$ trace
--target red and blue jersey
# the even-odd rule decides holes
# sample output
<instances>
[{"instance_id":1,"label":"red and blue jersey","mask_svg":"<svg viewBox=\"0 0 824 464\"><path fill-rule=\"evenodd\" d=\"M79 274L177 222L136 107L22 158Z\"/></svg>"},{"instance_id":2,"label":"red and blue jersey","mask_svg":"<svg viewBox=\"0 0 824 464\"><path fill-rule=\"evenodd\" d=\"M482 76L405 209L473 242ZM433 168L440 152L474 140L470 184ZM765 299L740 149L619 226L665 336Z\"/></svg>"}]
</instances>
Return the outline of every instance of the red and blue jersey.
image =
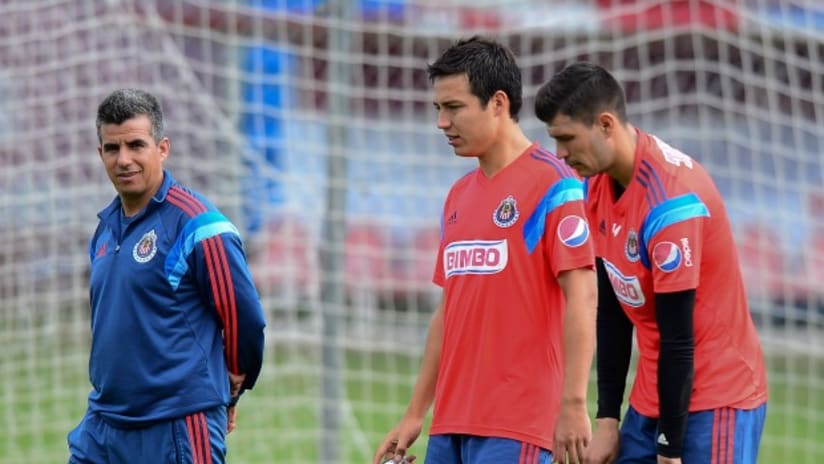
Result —
<instances>
[{"instance_id":1,"label":"red and blue jersey","mask_svg":"<svg viewBox=\"0 0 824 464\"><path fill-rule=\"evenodd\" d=\"M457 181L448 193L442 216L442 237L433 281L444 289L443 335L431 434L462 434L508 438L550 449L560 401L563 373L562 353L564 297L556 277L563 271L594 266L594 256L584 209L582 184L572 171L552 154L533 144L515 160L490 179L478 168Z\"/></svg>"},{"instance_id":2,"label":"red and blue jersey","mask_svg":"<svg viewBox=\"0 0 824 464\"><path fill-rule=\"evenodd\" d=\"M689 408L691 412L725 407L753 409L767 400L766 370L760 344L749 310L732 232L721 196L707 172L693 159L651 135L638 131L634 170L631 182L616 201L613 180L606 174L599 174L586 180L588 220L594 229L595 253L601 257L618 301L636 329L640 357L629 403L646 417L658 417L657 362L660 349L656 312L668 308L656 308L654 294L695 289L694 326L695 351L693 389Z\"/></svg>"},{"instance_id":3,"label":"red and blue jersey","mask_svg":"<svg viewBox=\"0 0 824 464\"><path fill-rule=\"evenodd\" d=\"M167 171L162 186L142 212L128 218L123 215L119 197L99 213L100 222L90 244L91 353L89 363L90 379L93 389L89 396L89 408L114 424L133 425L178 417L230 402L228 372L247 374L243 389L253 387L260 370L264 344L264 318L258 295L248 270L239 233L233 224L202 196L177 183Z\"/></svg>"}]
</instances>

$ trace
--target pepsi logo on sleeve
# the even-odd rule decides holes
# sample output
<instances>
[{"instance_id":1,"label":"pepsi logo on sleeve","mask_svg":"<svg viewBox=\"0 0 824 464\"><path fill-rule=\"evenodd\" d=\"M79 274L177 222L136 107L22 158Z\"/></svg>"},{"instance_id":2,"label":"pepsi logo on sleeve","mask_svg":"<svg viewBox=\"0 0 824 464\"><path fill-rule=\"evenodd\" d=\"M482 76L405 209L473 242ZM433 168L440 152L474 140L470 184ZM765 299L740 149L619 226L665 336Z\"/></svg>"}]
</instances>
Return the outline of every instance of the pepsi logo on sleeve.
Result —
<instances>
[{"instance_id":1,"label":"pepsi logo on sleeve","mask_svg":"<svg viewBox=\"0 0 824 464\"><path fill-rule=\"evenodd\" d=\"M653 250L653 260L656 266L663 272L671 272L677 269L681 265L682 259L682 254L680 248L673 242L664 241L656 244Z\"/></svg>"},{"instance_id":2,"label":"pepsi logo on sleeve","mask_svg":"<svg viewBox=\"0 0 824 464\"><path fill-rule=\"evenodd\" d=\"M561 220L558 226L557 233L560 240L566 246L574 248L583 245L587 240L589 236L589 231L587 222L582 217L575 215L568 215Z\"/></svg>"}]
</instances>

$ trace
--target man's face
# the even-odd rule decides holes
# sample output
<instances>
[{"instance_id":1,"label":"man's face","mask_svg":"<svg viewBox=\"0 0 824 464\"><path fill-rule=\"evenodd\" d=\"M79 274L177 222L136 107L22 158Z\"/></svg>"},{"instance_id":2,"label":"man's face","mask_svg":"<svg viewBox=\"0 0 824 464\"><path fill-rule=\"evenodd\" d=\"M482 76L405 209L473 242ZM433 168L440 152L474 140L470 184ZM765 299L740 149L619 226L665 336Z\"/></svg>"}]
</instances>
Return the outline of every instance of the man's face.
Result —
<instances>
[{"instance_id":1,"label":"man's face","mask_svg":"<svg viewBox=\"0 0 824 464\"><path fill-rule=\"evenodd\" d=\"M169 152L169 141L165 137L157 144L152 136L150 119L143 114L119 124L104 124L99 129L101 144L98 151L113 185L124 203L124 207L129 206L143 208L160 187L163 180L163 163Z\"/></svg>"},{"instance_id":2,"label":"man's face","mask_svg":"<svg viewBox=\"0 0 824 464\"><path fill-rule=\"evenodd\" d=\"M558 113L547 125L548 135L556 140L556 155L583 177L588 177L604 171L609 167L611 157L609 147L601 128L596 124L588 126L579 121L574 120L565 114Z\"/></svg>"},{"instance_id":3,"label":"man's face","mask_svg":"<svg viewBox=\"0 0 824 464\"><path fill-rule=\"evenodd\" d=\"M445 134L456 155L461 156L482 156L494 142L496 138L498 118L489 104L483 108L478 97L471 93L468 79L465 74L437 78L434 83L434 105L438 113L437 125Z\"/></svg>"}]
</instances>

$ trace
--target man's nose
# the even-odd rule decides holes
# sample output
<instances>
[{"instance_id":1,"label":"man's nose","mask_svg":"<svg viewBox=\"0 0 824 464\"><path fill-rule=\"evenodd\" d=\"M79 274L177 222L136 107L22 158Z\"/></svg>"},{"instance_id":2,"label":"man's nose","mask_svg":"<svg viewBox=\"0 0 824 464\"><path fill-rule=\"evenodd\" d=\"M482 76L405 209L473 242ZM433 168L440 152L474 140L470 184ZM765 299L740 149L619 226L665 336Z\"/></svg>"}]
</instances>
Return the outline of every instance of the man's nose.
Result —
<instances>
[{"instance_id":1,"label":"man's nose","mask_svg":"<svg viewBox=\"0 0 824 464\"><path fill-rule=\"evenodd\" d=\"M126 148L122 148L118 150L117 161L118 165L129 165L132 161L133 156L130 150Z\"/></svg>"},{"instance_id":2,"label":"man's nose","mask_svg":"<svg viewBox=\"0 0 824 464\"><path fill-rule=\"evenodd\" d=\"M439 129L445 129L451 126L451 120L446 116L444 111L439 111L438 113L437 126Z\"/></svg>"}]
</instances>

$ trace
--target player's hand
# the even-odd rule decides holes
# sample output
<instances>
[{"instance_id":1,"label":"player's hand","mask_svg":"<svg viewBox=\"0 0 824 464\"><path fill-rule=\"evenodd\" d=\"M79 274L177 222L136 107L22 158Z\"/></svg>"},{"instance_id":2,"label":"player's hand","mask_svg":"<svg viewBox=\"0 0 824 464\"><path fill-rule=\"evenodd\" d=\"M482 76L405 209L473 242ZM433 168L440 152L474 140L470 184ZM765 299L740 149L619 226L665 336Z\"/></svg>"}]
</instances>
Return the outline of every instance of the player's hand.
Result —
<instances>
[{"instance_id":1,"label":"player's hand","mask_svg":"<svg viewBox=\"0 0 824 464\"><path fill-rule=\"evenodd\" d=\"M417 419L404 417L385 437L375 453L373 460L373 464L380 464L389 459L393 459L399 463L405 458L407 463L412 463L415 459L415 455L407 455L408 448L412 445L419 436L423 425L423 421Z\"/></svg>"},{"instance_id":2,"label":"player's hand","mask_svg":"<svg viewBox=\"0 0 824 464\"><path fill-rule=\"evenodd\" d=\"M554 436L554 447L553 454L554 462L577 464L582 462L585 449L589 444L592 437L591 424L585 402L566 402L562 400L559 416L556 425Z\"/></svg>"},{"instance_id":3,"label":"player's hand","mask_svg":"<svg viewBox=\"0 0 824 464\"><path fill-rule=\"evenodd\" d=\"M245 380L246 374L235 374L229 371L230 389L230 395L233 397L237 396L240 392L240 390Z\"/></svg>"},{"instance_id":4,"label":"player's hand","mask_svg":"<svg viewBox=\"0 0 824 464\"><path fill-rule=\"evenodd\" d=\"M611 464L617 459L620 446L620 438L618 420L611 418L596 419L596 428L591 442L585 451L583 460L584 464Z\"/></svg>"},{"instance_id":5,"label":"player's hand","mask_svg":"<svg viewBox=\"0 0 824 464\"><path fill-rule=\"evenodd\" d=\"M682 464L682 462L681 458L670 458L659 455L657 457L657 464Z\"/></svg>"},{"instance_id":6,"label":"player's hand","mask_svg":"<svg viewBox=\"0 0 824 464\"><path fill-rule=\"evenodd\" d=\"M227 434L231 433L236 427L237 415L237 405L227 407Z\"/></svg>"},{"instance_id":7,"label":"player's hand","mask_svg":"<svg viewBox=\"0 0 824 464\"><path fill-rule=\"evenodd\" d=\"M229 371L230 390L230 394L233 398L237 397L240 393L241 388L245 380L246 374L235 374ZM237 416L237 406L235 404L227 407L227 434L232 432L236 428Z\"/></svg>"}]
</instances>

